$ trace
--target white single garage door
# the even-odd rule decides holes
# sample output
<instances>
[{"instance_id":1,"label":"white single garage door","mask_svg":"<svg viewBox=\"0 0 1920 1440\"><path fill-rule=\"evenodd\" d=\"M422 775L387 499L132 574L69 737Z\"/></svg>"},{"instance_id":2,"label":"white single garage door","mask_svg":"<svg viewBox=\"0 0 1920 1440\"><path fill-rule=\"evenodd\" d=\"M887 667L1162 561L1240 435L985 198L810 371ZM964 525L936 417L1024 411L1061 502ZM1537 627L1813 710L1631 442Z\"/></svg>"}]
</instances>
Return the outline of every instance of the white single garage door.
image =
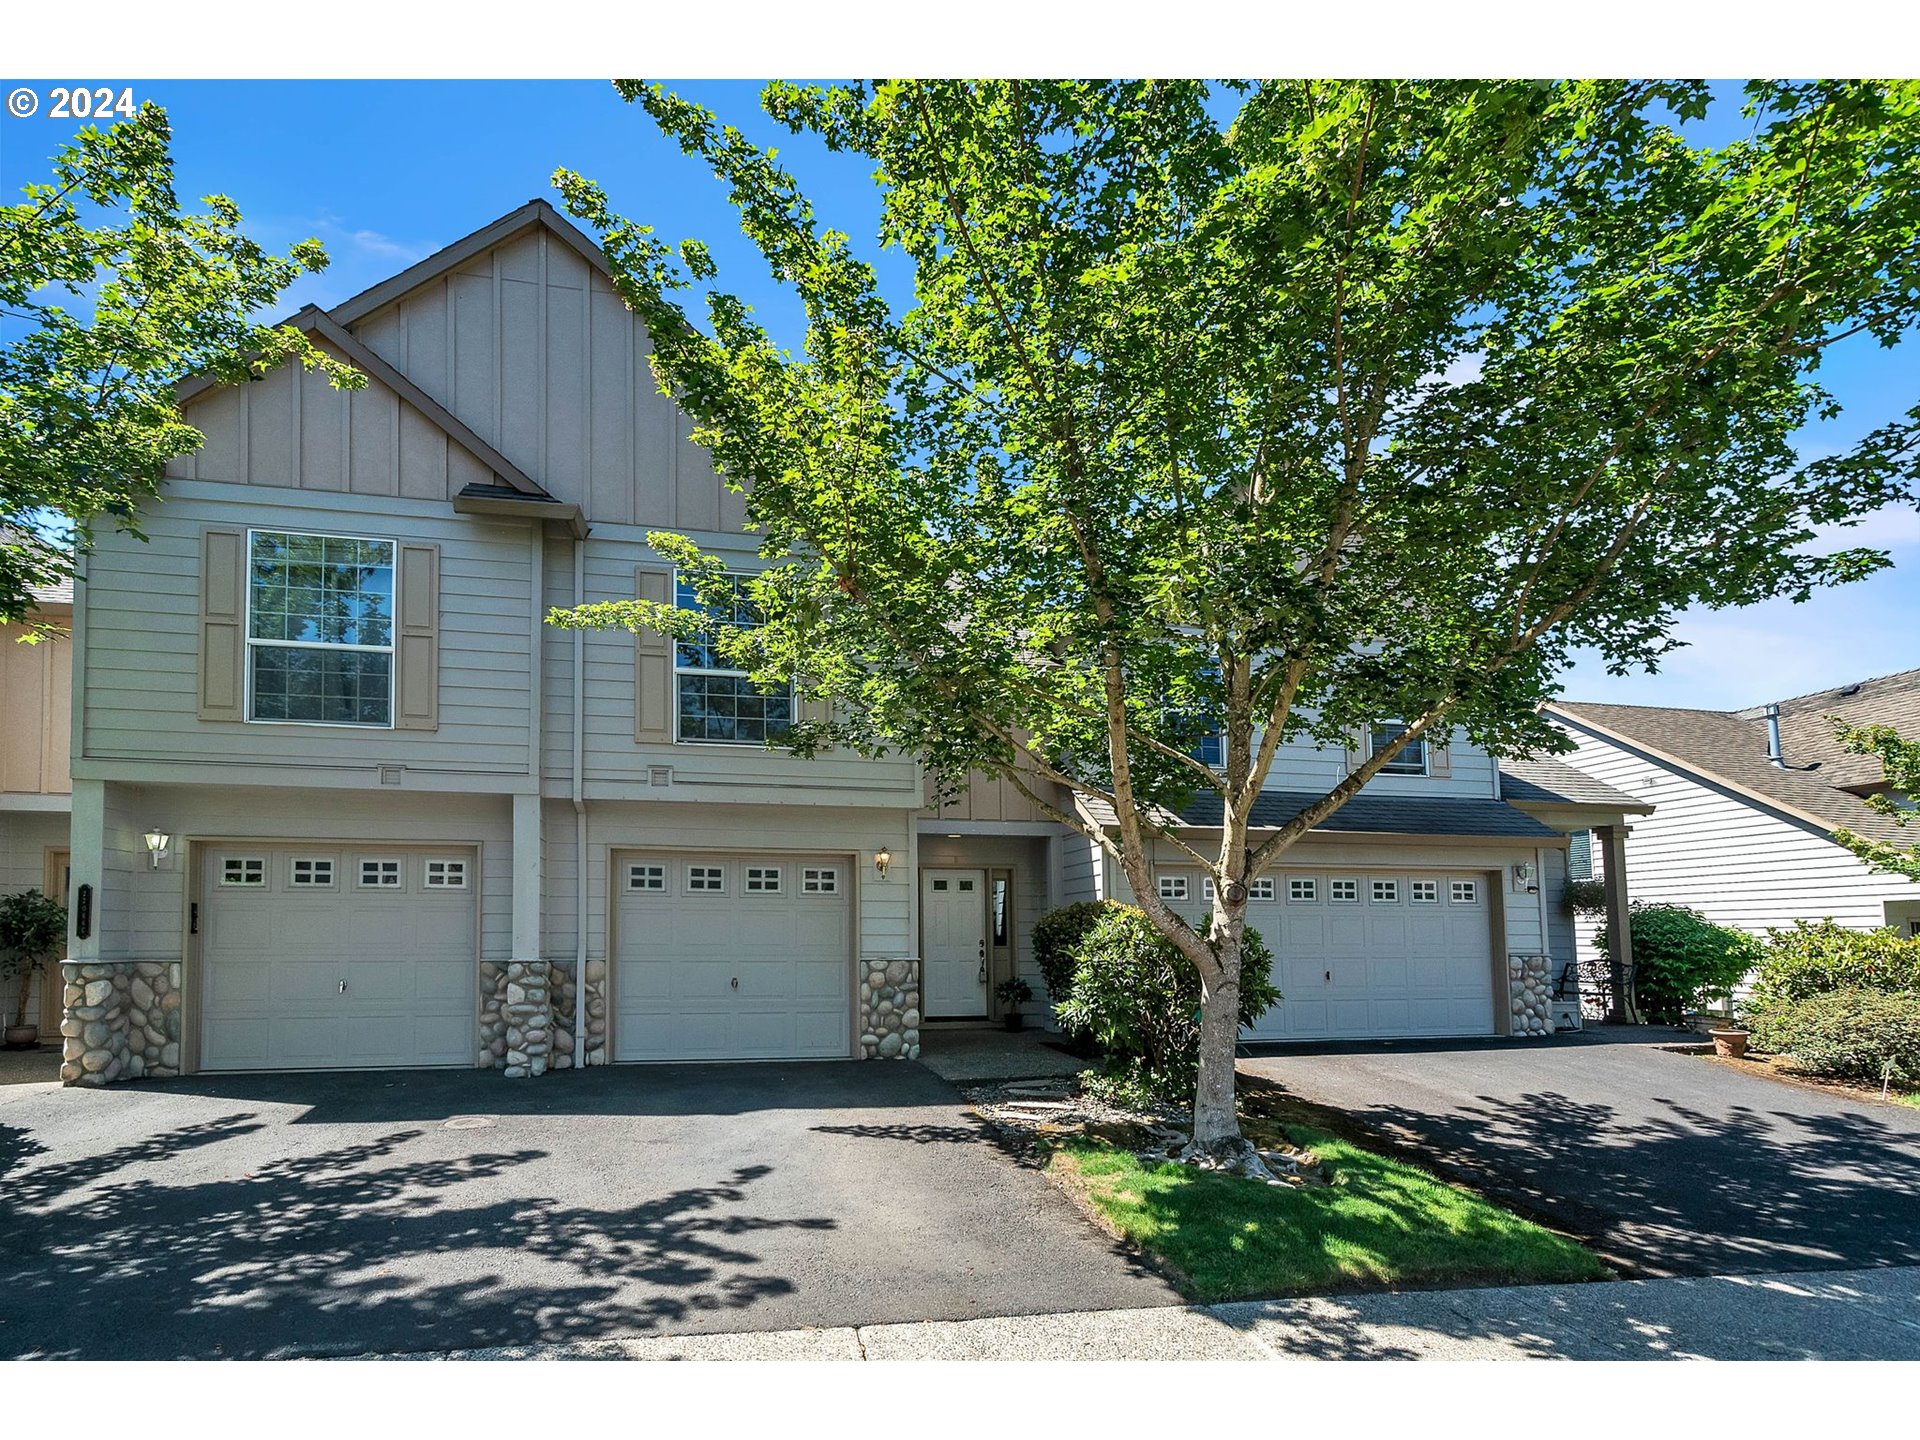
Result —
<instances>
[{"instance_id":1,"label":"white single garage door","mask_svg":"<svg viewBox=\"0 0 1920 1440\"><path fill-rule=\"evenodd\" d=\"M477 1046L475 859L471 849L401 850L392 847L215 847L206 854L200 931L203 1070L367 1068L473 1065Z\"/></svg>"},{"instance_id":2,"label":"white single garage door","mask_svg":"<svg viewBox=\"0 0 1920 1440\"><path fill-rule=\"evenodd\" d=\"M809 1058L847 1058L851 1053L852 877L845 857L738 856L625 852L615 858L616 903L613 1055L619 1061Z\"/></svg>"},{"instance_id":3,"label":"white single garage door","mask_svg":"<svg viewBox=\"0 0 1920 1440\"><path fill-rule=\"evenodd\" d=\"M1274 951L1273 978L1284 996L1246 1033L1248 1038L1282 1040L1491 1035L1495 1024L1488 876L1479 873L1358 871L1278 872L1271 888L1262 885L1249 905L1248 920Z\"/></svg>"}]
</instances>

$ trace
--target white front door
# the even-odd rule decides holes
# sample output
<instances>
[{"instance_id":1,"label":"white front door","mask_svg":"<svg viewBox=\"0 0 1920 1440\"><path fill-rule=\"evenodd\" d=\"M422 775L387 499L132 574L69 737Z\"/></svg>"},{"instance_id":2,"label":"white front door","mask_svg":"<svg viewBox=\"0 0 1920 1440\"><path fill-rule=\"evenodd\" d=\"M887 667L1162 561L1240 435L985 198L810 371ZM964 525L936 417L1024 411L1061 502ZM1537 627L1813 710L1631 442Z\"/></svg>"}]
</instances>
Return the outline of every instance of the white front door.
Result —
<instances>
[{"instance_id":1,"label":"white front door","mask_svg":"<svg viewBox=\"0 0 1920 1440\"><path fill-rule=\"evenodd\" d=\"M926 1013L930 1019L984 1017L988 1014L986 872L978 869L922 869L922 945L926 979L924 1000Z\"/></svg>"}]
</instances>

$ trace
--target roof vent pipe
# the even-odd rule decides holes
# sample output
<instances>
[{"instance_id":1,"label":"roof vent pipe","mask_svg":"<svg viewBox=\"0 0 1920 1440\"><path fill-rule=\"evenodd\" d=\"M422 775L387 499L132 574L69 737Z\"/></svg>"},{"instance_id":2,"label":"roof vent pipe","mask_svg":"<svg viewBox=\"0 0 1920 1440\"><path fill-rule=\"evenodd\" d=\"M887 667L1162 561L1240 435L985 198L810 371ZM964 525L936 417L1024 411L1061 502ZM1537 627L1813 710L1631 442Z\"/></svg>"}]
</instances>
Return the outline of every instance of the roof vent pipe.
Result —
<instances>
[{"instance_id":1,"label":"roof vent pipe","mask_svg":"<svg viewBox=\"0 0 1920 1440\"><path fill-rule=\"evenodd\" d=\"M1778 703L1767 703L1763 712L1767 727L1768 760L1773 766L1785 768L1782 749L1780 723L1780 712Z\"/></svg>"}]
</instances>

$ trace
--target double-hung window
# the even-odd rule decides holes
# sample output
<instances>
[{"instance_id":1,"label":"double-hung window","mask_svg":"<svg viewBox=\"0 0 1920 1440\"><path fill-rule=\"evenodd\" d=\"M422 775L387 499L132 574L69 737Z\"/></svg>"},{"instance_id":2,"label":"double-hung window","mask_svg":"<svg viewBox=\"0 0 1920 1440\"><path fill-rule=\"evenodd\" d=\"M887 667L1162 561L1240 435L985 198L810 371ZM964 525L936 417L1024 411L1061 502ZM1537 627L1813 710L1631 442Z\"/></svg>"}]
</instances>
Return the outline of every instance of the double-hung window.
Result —
<instances>
[{"instance_id":1,"label":"double-hung window","mask_svg":"<svg viewBox=\"0 0 1920 1440\"><path fill-rule=\"evenodd\" d=\"M250 530L247 610L248 716L251 721L380 727L393 726L395 543L387 540Z\"/></svg>"},{"instance_id":2,"label":"double-hung window","mask_svg":"<svg viewBox=\"0 0 1920 1440\"><path fill-rule=\"evenodd\" d=\"M757 687L745 671L730 668L710 633L697 641L679 640L675 646L677 737L680 742L763 744L786 733L794 719L791 685L770 691ZM677 608L705 613L716 624L753 627L760 619L743 578L733 576L731 604L703 605L693 587L684 579L676 581Z\"/></svg>"},{"instance_id":3,"label":"double-hung window","mask_svg":"<svg viewBox=\"0 0 1920 1440\"><path fill-rule=\"evenodd\" d=\"M1395 775L1425 775L1429 773L1426 739L1422 736L1413 740L1390 761L1383 766L1380 773ZM1394 744L1406 731L1406 725L1398 721L1389 721L1376 724L1371 729L1371 750L1376 753Z\"/></svg>"}]
</instances>

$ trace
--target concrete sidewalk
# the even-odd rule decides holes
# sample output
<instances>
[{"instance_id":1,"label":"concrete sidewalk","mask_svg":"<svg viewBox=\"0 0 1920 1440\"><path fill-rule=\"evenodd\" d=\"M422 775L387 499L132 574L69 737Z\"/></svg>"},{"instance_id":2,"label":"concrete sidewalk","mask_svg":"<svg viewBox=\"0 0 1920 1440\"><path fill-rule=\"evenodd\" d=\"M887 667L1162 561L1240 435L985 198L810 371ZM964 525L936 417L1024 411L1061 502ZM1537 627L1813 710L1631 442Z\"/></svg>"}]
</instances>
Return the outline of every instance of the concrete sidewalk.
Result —
<instances>
[{"instance_id":1,"label":"concrete sidewalk","mask_svg":"<svg viewBox=\"0 0 1920 1440\"><path fill-rule=\"evenodd\" d=\"M513 1347L398 1359L903 1360L1694 1359L1920 1359L1920 1267L1369 1295L818 1329L607 1340L553 1346Z\"/></svg>"}]
</instances>

